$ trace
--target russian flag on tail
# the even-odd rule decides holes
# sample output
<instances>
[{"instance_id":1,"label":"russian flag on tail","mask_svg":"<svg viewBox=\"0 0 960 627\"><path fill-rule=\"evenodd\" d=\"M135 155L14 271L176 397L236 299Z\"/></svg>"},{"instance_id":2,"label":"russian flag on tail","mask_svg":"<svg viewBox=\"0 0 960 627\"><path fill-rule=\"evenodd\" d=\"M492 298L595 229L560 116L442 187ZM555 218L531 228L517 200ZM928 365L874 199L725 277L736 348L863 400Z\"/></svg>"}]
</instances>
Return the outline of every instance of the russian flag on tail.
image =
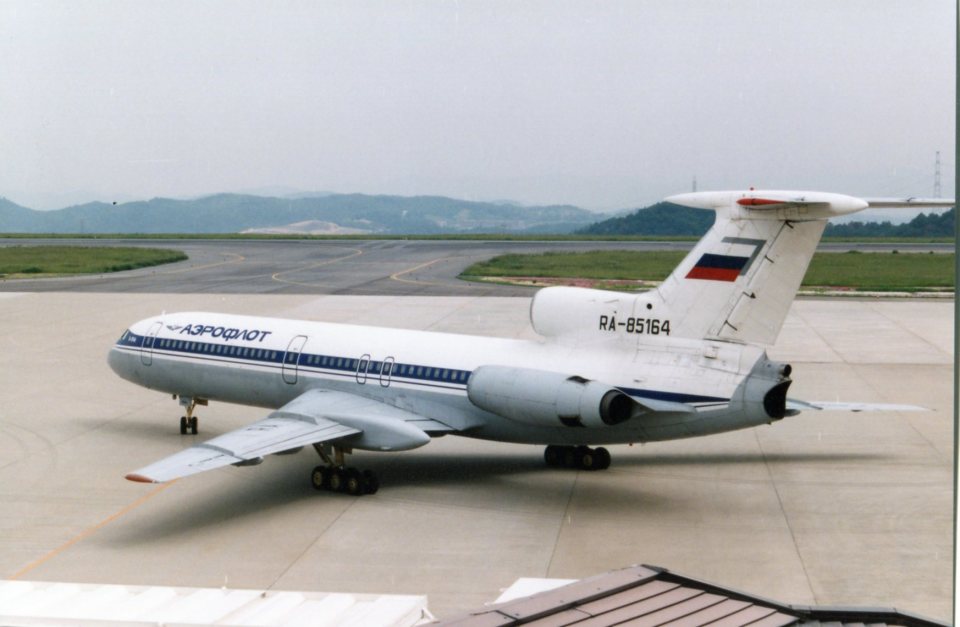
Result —
<instances>
[{"instance_id":1,"label":"russian flag on tail","mask_svg":"<svg viewBox=\"0 0 960 627\"><path fill-rule=\"evenodd\" d=\"M704 253L685 277L689 279L699 279L731 282L735 281L748 262L748 257Z\"/></svg>"}]
</instances>

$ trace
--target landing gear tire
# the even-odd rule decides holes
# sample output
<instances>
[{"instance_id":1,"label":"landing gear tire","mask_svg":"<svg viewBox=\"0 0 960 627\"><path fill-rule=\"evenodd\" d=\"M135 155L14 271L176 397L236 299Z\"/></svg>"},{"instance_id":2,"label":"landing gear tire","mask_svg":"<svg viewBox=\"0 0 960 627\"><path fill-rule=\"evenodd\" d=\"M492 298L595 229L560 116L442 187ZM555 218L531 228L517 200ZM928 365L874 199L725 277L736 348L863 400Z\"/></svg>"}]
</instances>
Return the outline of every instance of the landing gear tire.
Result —
<instances>
[{"instance_id":1,"label":"landing gear tire","mask_svg":"<svg viewBox=\"0 0 960 627\"><path fill-rule=\"evenodd\" d=\"M558 467L562 466L563 459L562 457L563 447L555 445L549 445L545 448L544 455L544 459L547 465L551 467Z\"/></svg>"},{"instance_id":2,"label":"landing gear tire","mask_svg":"<svg viewBox=\"0 0 960 627\"><path fill-rule=\"evenodd\" d=\"M577 447L576 454L576 467L583 470L593 470L597 469L596 459L594 450L587 447L583 446L581 447Z\"/></svg>"},{"instance_id":3,"label":"landing gear tire","mask_svg":"<svg viewBox=\"0 0 960 627\"><path fill-rule=\"evenodd\" d=\"M344 481L344 474L342 469L336 468L330 470L327 486L330 491L335 492L343 491Z\"/></svg>"},{"instance_id":4,"label":"landing gear tire","mask_svg":"<svg viewBox=\"0 0 960 627\"><path fill-rule=\"evenodd\" d=\"M323 466L316 466L311 473L311 483L314 489L319 491L327 489L329 469Z\"/></svg>"},{"instance_id":5,"label":"landing gear tire","mask_svg":"<svg viewBox=\"0 0 960 627\"><path fill-rule=\"evenodd\" d=\"M606 448L600 447L595 450L595 455L597 462L596 468L599 470L605 470L609 468L612 460L610 453Z\"/></svg>"},{"instance_id":6,"label":"landing gear tire","mask_svg":"<svg viewBox=\"0 0 960 627\"><path fill-rule=\"evenodd\" d=\"M362 474L364 486L364 493L372 495L378 491L380 486L377 476L371 470L364 470Z\"/></svg>"},{"instance_id":7,"label":"landing gear tire","mask_svg":"<svg viewBox=\"0 0 960 627\"><path fill-rule=\"evenodd\" d=\"M353 468L349 468L344 471L344 474L343 492L353 496L359 496L364 493L364 483L360 472Z\"/></svg>"},{"instance_id":8,"label":"landing gear tire","mask_svg":"<svg viewBox=\"0 0 960 627\"><path fill-rule=\"evenodd\" d=\"M544 452L544 460L548 466L590 471L608 469L611 463L611 456L608 450L602 447L595 449L585 446L571 446L549 445Z\"/></svg>"},{"instance_id":9,"label":"landing gear tire","mask_svg":"<svg viewBox=\"0 0 960 627\"><path fill-rule=\"evenodd\" d=\"M192 414L198 405L205 406L208 404L208 400L182 396L179 397L180 405L186 409L186 416L181 416L180 421L180 434L183 435L191 434L198 435L198 418ZM174 399L179 398L175 394Z\"/></svg>"}]
</instances>

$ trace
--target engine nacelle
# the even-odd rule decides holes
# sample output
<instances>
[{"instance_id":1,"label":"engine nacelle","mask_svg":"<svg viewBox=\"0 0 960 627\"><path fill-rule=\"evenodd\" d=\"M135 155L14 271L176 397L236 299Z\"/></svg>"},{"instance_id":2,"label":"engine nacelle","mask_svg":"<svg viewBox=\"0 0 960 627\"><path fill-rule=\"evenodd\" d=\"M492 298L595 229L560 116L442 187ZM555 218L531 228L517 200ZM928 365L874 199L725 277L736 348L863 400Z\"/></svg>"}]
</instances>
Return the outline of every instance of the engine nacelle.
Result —
<instances>
[{"instance_id":1,"label":"engine nacelle","mask_svg":"<svg viewBox=\"0 0 960 627\"><path fill-rule=\"evenodd\" d=\"M605 384L555 372L500 366L481 366L472 373L467 386L468 399L477 407L511 420L538 426L598 427L615 425L630 419L635 406L634 401L624 392Z\"/></svg>"},{"instance_id":2,"label":"engine nacelle","mask_svg":"<svg viewBox=\"0 0 960 627\"><path fill-rule=\"evenodd\" d=\"M785 363L772 361L763 356L754 366L744 383L743 399L745 404L754 407L753 411L759 415L764 415L772 421L781 419L788 415L792 415L799 412L787 410L787 391L793 381L789 378L792 371L792 366ZM762 413L759 411L762 406Z\"/></svg>"}]
</instances>

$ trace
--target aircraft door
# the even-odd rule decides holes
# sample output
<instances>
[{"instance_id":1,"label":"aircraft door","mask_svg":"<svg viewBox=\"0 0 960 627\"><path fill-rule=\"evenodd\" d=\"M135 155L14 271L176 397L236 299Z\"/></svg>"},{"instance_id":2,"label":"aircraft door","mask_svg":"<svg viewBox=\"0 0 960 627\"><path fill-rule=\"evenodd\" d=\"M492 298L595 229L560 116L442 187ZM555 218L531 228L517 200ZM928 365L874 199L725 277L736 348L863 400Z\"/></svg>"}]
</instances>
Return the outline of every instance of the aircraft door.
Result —
<instances>
[{"instance_id":1,"label":"aircraft door","mask_svg":"<svg viewBox=\"0 0 960 627\"><path fill-rule=\"evenodd\" d=\"M298 375L298 365L300 354L307 340L306 336L300 335L293 338L290 342L283 358L282 367L282 375L284 382L291 385L297 383Z\"/></svg>"},{"instance_id":2,"label":"aircraft door","mask_svg":"<svg viewBox=\"0 0 960 627\"><path fill-rule=\"evenodd\" d=\"M356 381L360 384L365 384L367 377L371 358L370 354L364 354L359 361L356 373Z\"/></svg>"},{"instance_id":3,"label":"aircraft door","mask_svg":"<svg viewBox=\"0 0 960 627\"><path fill-rule=\"evenodd\" d=\"M152 358L155 341L158 334L162 326L162 322L158 321L153 323L144 339L140 353L141 359L141 363L146 366L150 366L152 363Z\"/></svg>"},{"instance_id":4,"label":"aircraft door","mask_svg":"<svg viewBox=\"0 0 960 627\"><path fill-rule=\"evenodd\" d=\"M389 387L395 362L394 357L390 356L385 359L382 364L380 374L380 385L384 387Z\"/></svg>"}]
</instances>

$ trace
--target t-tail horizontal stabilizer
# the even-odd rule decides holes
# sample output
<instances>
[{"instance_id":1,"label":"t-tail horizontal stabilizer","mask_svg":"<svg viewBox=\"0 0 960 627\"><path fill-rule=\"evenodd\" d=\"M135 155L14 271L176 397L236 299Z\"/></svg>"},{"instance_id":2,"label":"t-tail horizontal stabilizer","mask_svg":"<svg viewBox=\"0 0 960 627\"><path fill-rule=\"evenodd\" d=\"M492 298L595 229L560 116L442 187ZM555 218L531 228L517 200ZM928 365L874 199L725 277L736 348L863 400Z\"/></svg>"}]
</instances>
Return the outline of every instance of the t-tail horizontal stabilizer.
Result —
<instances>
[{"instance_id":1,"label":"t-tail horizontal stabilizer","mask_svg":"<svg viewBox=\"0 0 960 627\"><path fill-rule=\"evenodd\" d=\"M876 208L947 208L955 206L955 199L923 198L868 198L864 199L871 209Z\"/></svg>"},{"instance_id":2,"label":"t-tail horizontal stabilizer","mask_svg":"<svg viewBox=\"0 0 960 627\"><path fill-rule=\"evenodd\" d=\"M838 411L861 412L882 412L891 411L898 412L921 411L931 411L927 408L913 405L901 404L868 403L852 402L801 401L794 399L787 399L787 411L794 415L802 411Z\"/></svg>"}]
</instances>

